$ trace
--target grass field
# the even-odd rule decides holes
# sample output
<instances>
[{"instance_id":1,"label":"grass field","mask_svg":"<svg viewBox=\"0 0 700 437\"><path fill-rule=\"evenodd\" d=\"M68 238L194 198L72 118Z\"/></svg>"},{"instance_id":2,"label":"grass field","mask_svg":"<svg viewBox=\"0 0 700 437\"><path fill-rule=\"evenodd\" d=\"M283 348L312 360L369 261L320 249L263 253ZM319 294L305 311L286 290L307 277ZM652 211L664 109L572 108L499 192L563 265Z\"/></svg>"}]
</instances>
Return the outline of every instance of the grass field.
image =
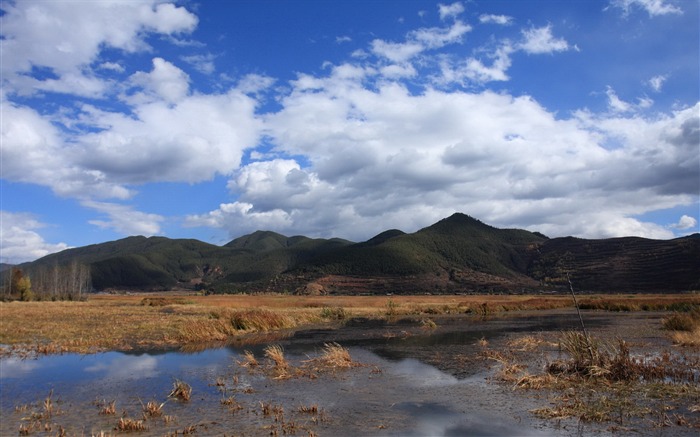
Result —
<instances>
[{"instance_id":1,"label":"grass field","mask_svg":"<svg viewBox=\"0 0 700 437\"><path fill-rule=\"evenodd\" d=\"M214 341L225 341L233 337L258 332L271 332L321 324L338 324L353 317L382 318L466 313L482 316L510 311L545 310L574 306L570 296L495 296L431 295L409 296L300 296L278 295L218 295L212 296L163 294L92 295L85 302L0 302L0 341L4 353L57 353L66 351L88 353L101 351L178 347ZM683 310L700 306L700 296L692 294L666 295L589 295L579 298L581 308L618 311L663 310Z\"/></svg>"}]
</instances>

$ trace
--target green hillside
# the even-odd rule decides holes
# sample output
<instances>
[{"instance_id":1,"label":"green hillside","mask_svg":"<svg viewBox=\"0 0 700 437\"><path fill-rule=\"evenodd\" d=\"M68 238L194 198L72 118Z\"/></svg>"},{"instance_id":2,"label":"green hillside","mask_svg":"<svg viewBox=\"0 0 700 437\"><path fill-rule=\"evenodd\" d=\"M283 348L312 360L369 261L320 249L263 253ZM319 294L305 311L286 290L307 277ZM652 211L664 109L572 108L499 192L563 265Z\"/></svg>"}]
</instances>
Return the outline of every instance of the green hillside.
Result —
<instances>
[{"instance_id":1,"label":"green hillside","mask_svg":"<svg viewBox=\"0 0 700 437\"><path fill-rule=\"evenodd\" d=\"M542 234L516 229L499 229L463 214L455 214L410 235L395 229L383 232L364 242L356 243L340 239L314 239L303 236L288 237L269 231L258 231L235 239L221 247L191 239L172 239L161 237L130 237L111 242L70 249L18 266L45 289L57 283L57 274L83 278L82 271L89 270L92 288L96 290L117 289L151 290L204 289L214 292L267 291L294 291L311 282L323 283L333 292L438 292L531 291L560 289L565 285L562 281L567 272L578 289L596 291L679 291L700 289L700 234L668 241L638 238L587 240L570 237L549 239Z\"/></svg>"},{"instance_id":2,"label":"green hillside","mask_svg":"<svg viewBox=\"0 0 700 437\"><path fill-rule=\"evenodd\" d=\"M512 277L520 275L525 272L530 260L527 247L543 242L545 237L527 231L499 229L487 225L464 214L456 214L413 234L405 234L400 231L387 231L363 243L356 244L326 255L312 258L304 268L326 274L357 275L416 275L469 269L494 275Z\"/></svg>"}]
</instances>

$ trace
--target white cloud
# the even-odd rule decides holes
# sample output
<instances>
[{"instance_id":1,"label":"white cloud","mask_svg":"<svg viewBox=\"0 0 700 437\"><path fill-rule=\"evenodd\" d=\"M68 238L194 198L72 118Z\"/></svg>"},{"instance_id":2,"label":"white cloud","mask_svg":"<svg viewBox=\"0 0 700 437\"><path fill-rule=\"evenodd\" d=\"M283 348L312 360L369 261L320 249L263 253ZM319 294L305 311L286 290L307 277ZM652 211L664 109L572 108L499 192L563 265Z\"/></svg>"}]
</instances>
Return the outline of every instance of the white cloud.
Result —
<instances>
[{"instance_id":1,"label":"white cloud","mask_svg":"<svg viewBox=\"0 0 700 437\"><path fill-rule=\"evenodd\" d=\"M140 72L135 73L128 79L133 86L142 87L143 93L137 93L133 96L129 96L128 100L133 103L139 103L150 102L160 100L173 104L181 101L188 95L190 78L185 72L169 62L161 58L152 59L153 69L150 73Z\"/></svg>"},{"instance_id":2,"label":"white cloud","mask_svg":"<svg viewBox=\"0 0 700 437\"><path fill-rule=\"evenodd\" d=\"M657 75L648 80L647 84L656 92L660 92L662 88L663 85L668 78L666 75Z\"/></svg>"},{"instance_id":3,"label":"white cloud","mask_svg":"<svg viewBox=\"0 0 700 437\"><path fill-rule=\"evenodd\" d=\"M118 113L94 111L90 114L92 125L107 127L100 132L83 134L78 140L77 154L71 158L82 167L103 173L109 180L132 185L151 181L176 181L197 182L210 179L216 174L227 174L239 166L244 149L254 146L259 138L261 123L255 116L256 101L234 88L223 94L194 94L183 97L184 88L176 86L171 88L158 89L158 93L171 100L181 99L174 106L162 101L148 102L135 107L133 116Z\"/></svg>"},{"instance_id":4,"label":"white cloud","mask_svg":"<svg viewBox=\"0 0 700 437\"><path fill-rule=\"evenodd\" d=\"M125 71L124 67L121 64L113 62L106 62L99 64L98 68L104 70L109 70L121 73Z\"/></svg>"},{"instance_id":5,"label":"white cloud","mask_svg":"<svg viewBox=\"0 0 700 437\"><path fill-rule=\"evenodd\" d=\"M464 35L472 30L472 27L457 20L448 28L421 28L408 34L409 39L413 40L422 44L427 49L433 49L442 47L448 44L459 43Z\"/></svg>"},{"instance_id":6,"label":"white cloud","mask_svg":"<svg viewBox=\"0 0 700 437\"><path fill-rule=\"evenodd\" d=\"M352 40L353 39L349 36L345 35L346 36L340 36L336 37L336 43L340 44L343 43L351 42Z\"/></svg>"},{"instance_id":7,"label":"white cloud","mask_svg":"<svg viewBox=\"0 0 700 437\"><path fill-rule=\"evenodd\" d=\"M492 53L488 55L491 61L490 65L485 64L482 60L472 57L470 57L463 61L456 63L449 59L443 59L440 63L440 75L435 79L437 84L442 85L458 83L465 87L470 83L483 84L494 81L507 81L509 78L507 71L512 64L511 55L514 50L507 41L503 45L498 48Z\"/></svg>"},{"instance_id":8,"label":"white cloud","mask_svg":"<svg viewBox=\"0 0 700 437\"><path fill-rule=\"evenodd\" d=\"M389 225L413 231L459 210L498 226L524 227L554 235L593 237L638 235L664 239L673 235L667 228L633 218L649 211L690 203L698 189L698 107L646 119L633 111L604 114L578 113L570 119L559 118L529 97L493 93L445 92L429 89L415 95L398 82L384 81L363 85L372 74L371 69L345 65L331 69L327 76L301 76L290 85L294 88L280 100L281 111L266 116L266 131L276 156L304 157L280 159L251 163L235 173L228 185L236 200L206 214L191 217L188 223L226 228L233 236L260 228L318 236L339 236L359 241Z\"/></svg>"},{"instance_id":9,"label":"white cloud","mask_svg":"<svg viewBox=\"0 0 700 437\"><path fill-rule=\"evenodd\" d=\"M2 177L7 180L37 184L50 187L59 195L64 196L82 197L87 196L110 197L124 199L132 194L127 188L114 181L107 180L104 174L94 169L79 166L72 158L76 151L75 146L66 144L64 137L53 124L33 109L16 105L7 101L0 101L3 108L3 122L0 127L0 160L2 160Z\"/></svg>"},{"instance_id":10,"label":"white cloud","mask_svg":"<svg viewBox=\"0 0 700 437\"><path fill-rule=\"evenodd\" d=\"M26 1L14 3L4 2L2 6L5 13L0 19L3 38L0 43L3 54L2 70L7 93L31 94L41 90L95 97L100 97L110 88L110 83L97 77L90 65L99 59L100 52L106 47L132 52L146 50L148 46L143 39L147 34L153 32L167 35L192 32L198 23L197 17L182 7L153 0L143 0L132 2L108 1L87 2L77 1ZM41 67L53 72L54 78L36 79L25 74L32 72L32 67Z\"/></svg>"},{"instance_id":11,"label":"white cloud","mask_svg":"<svg viewBox=\"0 0 700 437\"><path fill-rule=\"evenodd\" d=\"M629 15L632 8L637 7L647 12L650 17L672 14L682 14L683 12L681 8L674 5L665 0L611 0L611 6L622 9L625 16Z\"/></svg>"},{"instance_id":12,"label":"white cloud","mask_svg":"<svg viewBox=\"0 0 700 437\"><path fill-rule=\"evenodd\" d=\"M371 44L371 51L376 55L397 63L403 63L409 60L425 50L441 48L447 45L461 42L464 35L472 30L472 27L457 20L450 27L442 28L436 27L426 28L422 28L412 31L407 34L406 41L401 43L388 42L380 39L373 40Z\"/></svg>"},{"instance_id":13,"label":"white cloud","mask_svg":"<svg viewBox=\"0 0 700 437\"><path fill-rule=\"evenodd\" d=\"M550 25L538 28L532 28L524 30L522 32L524 38L519 47L527 53L534 54L540 54L564 51L569 50L569 45L566 40L559 38L555 38L552 34L552 26Z\"/></svg>"},{"instance_id":14,"label":"white cloud","mask_svg":"<svg viewBox=\"0 0 700 437\"><path fill-rule=\"evenodd\" d=\"M34 260L52 253L58 252L70 248L67 244L62 242L54 244L46 242L40 234L36 231L47 226L40 222L32 214L0 211L0 263L17 264Z\"/></svg>"},{"instance_id":15,"label":"white cloud","mask_svg":"<svg viewBox=\"0 0 700 437\"><path fill-rule=\"evenodd\" d=\"M448 18L452 18L457 16L464 12L465 8L461 2L456 2L448 5L442 4L438 4L438 9L439 15L441 20L444 20Z\"/></svg>"},{"instance_id":16,"label":"white cloud","mask_svg":"<svg viewBox=\"0 0 700 437\"><path fill-rule=\"evenodd\" d=\"M692 230L695 232L699 231L697 227L698 223L696 219L690 216L686 215L682 215L679 220L676 224L671 225L672 228L680 230Z\"/></svg>"},{"instance_id":17,"label":"white cloud","mask_svg":"<svg viewBox=\"0 0 700 437\"><path fill-rule=\"evenodd\" d=\"M213 54L210 53L206 54L192 55L186 56L182 56L181 59L194 67L199 72L206 75L210 75L214 73L216 69L214 61L217 57Z\"/></svg>"},{"instance_id":18,"label":"white cloud","mask_svg":"<svg viewBox=\"0 0 700 437\"><path fill-rule=\"evenodd\" d=\"M482 14L479 18L480 23L487 24L510 25L513 21L513 17L504 15Z\"/></svg>"},{"instance_id":19,"label":"white cloud","mask_svg":"<svg viewBox=\"0 0 700 437\"><path fill-rule=\"evenodd\" d=\"M120 234L127 235L140 235L149 236L156 235L161 233L160 224L165 218L157 214L146 213L134 210L132 206L120 204L104 202L99 202L87 200L80 203L84 206L95 210L107 216L105 220L90 220L89 223L104 229L110 229Z\"/></svg>"},{"instance_id":20,"label":"white cloud","mask_svg":"<svg viewBox=\"0 0 700 437\"><path fill-rule=\"evenodd\" d=\"M416 42L398 43L393 43L377 39L372 41L371 50L374 54L385 58L391 61L399 63L405 62L425 49L423 45Z\"/></svg>"},{"instance_id":21,"label":"white cloud","mask_svg":"<svg viewBox=\"0 0 700 437\"><path fill-rule=\"evenodd\" d=\"M637 99L637 103L630 103L619 98L612 87L608 86L606 90L606 94L608 98L608 106L610 110L615 113L635 112L643 109L647 109L653 106L654 101L647 97L640 97Z\"/></svg>"}]
</instances>

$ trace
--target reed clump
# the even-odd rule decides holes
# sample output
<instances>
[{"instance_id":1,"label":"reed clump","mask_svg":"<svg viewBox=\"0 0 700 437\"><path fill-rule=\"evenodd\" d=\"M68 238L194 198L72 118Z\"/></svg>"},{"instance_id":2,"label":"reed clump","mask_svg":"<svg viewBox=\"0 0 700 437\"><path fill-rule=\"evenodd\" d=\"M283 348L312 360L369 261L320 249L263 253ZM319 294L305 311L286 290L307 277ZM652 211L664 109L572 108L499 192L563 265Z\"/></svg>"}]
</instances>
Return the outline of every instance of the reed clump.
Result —
<instances>
[{"instance_id":1,"label":"reed clump","mask_svg":"<svg viewBox=\"0 0 700 437\"><path fill-rule=\"evenodd\" d=\"M319 362L326 367L335 369L340 368L347 368L359 366L359 363L354 362L351 357L348 349L337 343L326 343L323 348L323 352L319 358Z\"/></svg>"},{"instance_id":2,"label":"reed clump","mask_svg":"<svg viewBox=\"0 0 700 437\"><path fill-rule=\"evenodd\" d=\"M185 382L176 379L173 384L173 388L168 396L169 397L178 399L186 402L190 400L192 392L192 387Z\"/></svg>"},{"instance_id":3,"label":"reed clump","mask_svg":"<svg viewBox=\"0 0 700 437\"><path fill-rule=\"evenodd\" d=\"M239 361L238 360L238 364L244 367L251 369L257 368L259 366L259 362L258 361L252 352L248 350L245 350L243 354L243 359Z\"/></svg>"},{"instance_id":4,"label":"reed clump","mask_svg":"<svg viewBox=\"0 0 700 437\"><path fill-rule=\"evenodd\" d=\"M281 312L262 309L252 309L244 311L238 312L231 315L230 322L234 330L243 331L269 331L273 330L291 328L297 325L294 320Z\"/></svg>"},{"instance_id":5,"label":"reed clump","mask_svg":"<svg viewBox=\"0 0 700 437\"><path fill-rule=\"evenodd\" d=\"M681 346L696 347L700 346L700 309L694 309L687 312L675 312L662 321L662 328L669 331L669 335L674 344Z\"/></svg>"},{"instance_id":6,"label":"reed clump","mask_svg":"<svg viewBox=\"0 0 700 437\"><path fill-rule=\"evenodd\" d=\"M121 417L118 422L115 429L119 431L123 432L144 431L148 429L148 428L144 420L137 420L125 417Z\"/></svg>"},{"instance_id":7,"label":"reed clump","mask_svg":"<svg viewBox=\"0 0 700 437\"><path fill-rule=\"evenodd\" d=\"M147 403L142 405L142 409L145 417L159 417L163 415L163 409L165 402L160 404L155 401L150 401Z\"/></svg>"},{"instance_id":8,"label":"reed clump","mask_svg":"<svg viewBox=\"0 0 700 437\"><path fill-rule=\"evenodd\" d=\"M100 409L99 412L100 415L115 415L116 413L116 400L113 400L109 402L103 401L97 404Z\"/></svg>"},{"instance_id":9,"label":"reed clump","mask_svg":"<svg viewBox=\"0 0 700 437\"><path fill-rule=\"evenodd\" d=\"M279 345L269 345L264 350L264 355L268 360L270 369L274 376L279 379L290 377L290 365L285 356L283 348Z\"/></svg>"}]
</instances>

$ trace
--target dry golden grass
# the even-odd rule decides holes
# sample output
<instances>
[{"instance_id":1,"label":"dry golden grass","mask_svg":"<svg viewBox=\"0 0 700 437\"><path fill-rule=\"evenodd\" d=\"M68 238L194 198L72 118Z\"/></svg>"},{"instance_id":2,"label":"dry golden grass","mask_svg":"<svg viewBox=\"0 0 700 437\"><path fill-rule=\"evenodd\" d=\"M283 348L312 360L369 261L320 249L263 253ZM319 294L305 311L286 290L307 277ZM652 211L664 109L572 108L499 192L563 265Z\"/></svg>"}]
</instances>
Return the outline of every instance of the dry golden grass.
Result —
<instances>
[{"instance_id":1,"label":"dry golden grass","mask_svg":"<svg viewBox=\"0 0 700 437\"><path fill-rule=\"evenodd\" d=\"M386 296L294 296L269 294L261 295L228 295L176 297L175 295L150 293L137 295L90 295L86 302L0 302L0 344L10 345L9 352L59 353L68 351L86 353L104 350L128 350L136 348L185 347L212 341L224 341L242 334L273 332L321 323L342 323L348 316L376 318L464 313L482 315L506 311L541 310L572 307L570 296L458 296L450 295L392 296L390 307ZM603 296L588 296L582 301L592 308L681 308L700 304L700 297L692 295L607 295ZM8 353L8 348L3 348L0 352Z\"/></svg>"},{"instance_id":2,"label":"dry golden grass","mask_svg":"<svg viewBox=\"0 0 700 437\"><path fill-rule=\"evenodd\" d=\"M700 326L692 331L675 331L669 334L671 339L673 343L680 346L695 347L700 347Z\"/></svg>"},{"instance_id":3,"label":"dry golden grass","mask_svg":"<svg viewBox=\"0 0 700 437\"><path fill-rule=\"evenodd\" d=\"M269 364L269 368L275 378L282 379L290 376L290 366L284 355L284 352L282 347L278 345L269 345L264 350L265 357L268 358Z\"/></svg>"},{"instance_id":4,"label":"dry golden grass","mask_svg":"<svg viewBox=\"0 0 700 437\"><path fill-rule=\"evenodd\" d=\"M125 432L140 431L144 431L148 429L145 423L145 421L122 417L117 423L116 429L119 431Z\"/></svg>"},{"instance_id":5,"label":"dry golden grass","mask_svg":"<svg viewBox=\"0 0 700 437\"><path fill-rule=\"evenodd\" d=\"M116 402L117 401L113 400L109 402L103 401L97 405L100 407L99 414L102 415L115 415L116 413Z\"/></svg>"},{"instance_id":6,"label":"dry golden grass","mask_svg":"<svg viewBox=\"0 0 700 437\"><path fill-rule=\"evenodd\" d=\"M238 364L244 367L251 368L255 368L259 366L259 363L252 352L248 350L245 350L243 355L243 359L242 360L238 362Z\"/></svg>"},{"instance_id":7,"label":"dry golden grass","mask_svg":"<svg viewBox=\"0 0 700 437\"><path fill-rule=\"evenodd\" d=\"M554 346L557 344L546 340L540 336L530 335L524 335L508 341L507 345L510 349L514 349L520 351L528 351L536 349L544 345L550 346Z\"/></svg>"},{"instance_id":8,"label":"dry golden grass","mask_svg":"<svg viewBox=\"0 0 700 437\"><path fill-rule=\"evenodd\" d=\"M325 343L322 354L315 360L313 362L318 363L324 367L332 369L356 367L360 365L353 361L348 350L337 343Z\"/></svg>"},{"instance_id":9,"label":"dry golden grass","mask_svg":"<svg viewBox=\"0 0 700 437\"><path fill-rule=\"evenodd\" d=\"M162 409L166 402L158 404L156 401L150 401L144 405L142 403L142 409L145 417L160 417L163 413Z\"/></svg>"}]
</instances>

